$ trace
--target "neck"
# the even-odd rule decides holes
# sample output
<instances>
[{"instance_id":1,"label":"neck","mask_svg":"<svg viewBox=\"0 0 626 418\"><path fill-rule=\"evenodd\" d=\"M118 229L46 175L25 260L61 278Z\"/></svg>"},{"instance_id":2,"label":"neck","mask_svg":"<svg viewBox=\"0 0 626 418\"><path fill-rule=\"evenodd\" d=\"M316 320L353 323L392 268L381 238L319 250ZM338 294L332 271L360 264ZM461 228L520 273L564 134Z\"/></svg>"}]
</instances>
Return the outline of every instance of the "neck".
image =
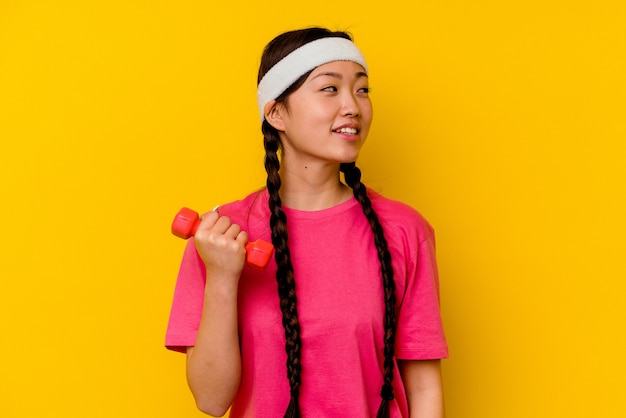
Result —
<instances>
[{"instance_id":1,"label":"neck","mask_svg":"<svg viewBox=\"0 0 626 418\"><path fill-rule=\"evenodd\" d=\"M335 206L348 200L352 195L352 190L340 181L339 164L317 166L309 165L301 165L297 167L291 167L287 164L282 166L280 172L282 185L280 191L281 199L284 205L289 208L309 211L326 209Z\"/></svg>"}]
</instances>

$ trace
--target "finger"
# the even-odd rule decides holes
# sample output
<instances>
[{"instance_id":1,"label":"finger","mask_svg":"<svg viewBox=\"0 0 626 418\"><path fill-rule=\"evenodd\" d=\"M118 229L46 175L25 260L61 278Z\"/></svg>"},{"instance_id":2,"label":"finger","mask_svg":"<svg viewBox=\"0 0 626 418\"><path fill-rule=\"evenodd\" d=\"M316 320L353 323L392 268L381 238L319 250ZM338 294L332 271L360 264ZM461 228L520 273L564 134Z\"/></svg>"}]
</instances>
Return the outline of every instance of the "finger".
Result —
<instances>
[{"instance_id":1,"label":"finger","mask_svg":"<svg viewBox=\"0 0 626 418\"><path fill-rule=\"evenodd\" d=\"M236 224L230 224L230 225L224 233L225 236L230 238L232 239L236 239L239 234L240 234L241 230L240 226Z\"/></svg>"},{"instance_id":2,"label":"finger","mask_svg":"<svg viewBox=\"0 0 626 418\"><path fill-rule=\"evenodd\" d=\"M225 234L231 226L232 225L231 219L227 216L220 216L217 220L212 228L213 231L220 234Z\"/></svg>"},{"instance_id":3,"label":"finger","mask_svg":"<svg viewBox=\"0 0 626 418\"><path fill-rule=\"evenodd\" d=\"M208 229L212 228L217 221L219 217L218 213L213 211L206 213L199 217L201 221L198 229Z\"/></svg>"},{"instance_id":4,"label":"finger","mask_svg":"<svg viewBox=\"0 0 626 418\"><path fill-rule=\"evenodd\" d=\"M249 238L247 232L243 231L240 231L238 235L237 235L235 239L243 245L245 245L248 241Z\"/></svg>"}]
</instances>

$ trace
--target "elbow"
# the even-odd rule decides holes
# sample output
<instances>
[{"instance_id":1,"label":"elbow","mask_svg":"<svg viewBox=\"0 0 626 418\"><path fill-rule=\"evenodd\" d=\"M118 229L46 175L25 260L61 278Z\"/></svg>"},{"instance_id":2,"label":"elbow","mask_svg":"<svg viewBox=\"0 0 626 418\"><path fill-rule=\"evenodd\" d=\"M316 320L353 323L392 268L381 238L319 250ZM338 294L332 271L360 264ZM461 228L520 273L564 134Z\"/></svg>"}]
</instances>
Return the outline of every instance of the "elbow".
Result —
<instances>
[{"instance_id":1,"label":"elbow","mask_svg":"<svg viewBox=\"0 0 626 418\"><path fill-rule=\"evenodd\" d=\"M235 397L236 391L231 392L231 391L224 392L219 390L197 391L192 391L192 392L197 409L206 414L215 417L222 417L228 412Z\"/></svg>"},{"instance_id":2,"label":"elbow","mask_svg":"<svg viewBox=\"0 0 626 418\"><path fill-rule=\"evenodd\" d=\"M231 369L226 373L215 372L211 373L194 373L194 369L188 366L187 373L187 379L189 388L193 396L197 409L206 414L216 417L222 417L227 413L236 397L239 388L240 378L238 374L233 374ZM214 370L214 368L206 367L207 369ZM238 367L233 370L238 371Z\"/></svg>"},{"instance_id":3,"label":"elbow","mask_svg":"<svg viewBox=\"0 0 626 418\"><path fill-rule=\"evenodd\" d=\"M215 402L211 402L207 400L196 399L196 407L202 412L209 415L216 417L221 417L225 415L228 411L230 405L221 405Z\"/></svg>"}]
</instances>

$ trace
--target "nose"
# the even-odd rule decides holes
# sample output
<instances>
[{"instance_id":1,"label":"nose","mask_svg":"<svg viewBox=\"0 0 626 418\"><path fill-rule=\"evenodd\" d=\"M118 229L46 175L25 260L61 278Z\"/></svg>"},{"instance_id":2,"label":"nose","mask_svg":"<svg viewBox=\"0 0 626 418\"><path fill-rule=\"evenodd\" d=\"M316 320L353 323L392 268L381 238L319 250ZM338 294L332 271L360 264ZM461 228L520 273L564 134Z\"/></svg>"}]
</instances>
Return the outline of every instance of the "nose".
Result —
<instances>
[{"instance_id":1,"label":"nose","mask_svg":"<svg viewBox=\"0 0 626 418\"><path fill-rule=\"evenodd\" d=\"M343 116L355 117L359 117L361 112L360 113L360 108L355 96L352 92L346 91L342 97L342 107L341 111Z\"/></svg>"}]
</instances>

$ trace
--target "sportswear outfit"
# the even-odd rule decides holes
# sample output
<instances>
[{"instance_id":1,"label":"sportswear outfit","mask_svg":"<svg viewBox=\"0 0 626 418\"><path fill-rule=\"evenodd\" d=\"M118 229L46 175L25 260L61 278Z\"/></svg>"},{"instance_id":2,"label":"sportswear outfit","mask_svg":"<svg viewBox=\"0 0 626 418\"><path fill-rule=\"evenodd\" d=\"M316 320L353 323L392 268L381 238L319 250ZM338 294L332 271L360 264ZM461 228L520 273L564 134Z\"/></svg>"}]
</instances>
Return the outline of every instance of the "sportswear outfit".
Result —
<instances>
[{"instance_id":1,"label":"sportswear outfit","mask_svg":"<svg viewBox=\"0 0 626 418\"><path fill-rule=\"evenodd\" d=\"M352 198L332 208L316 211L302 211L283 207L287 220L289 246L296 283L297 306L302 342L300 405L302 417L374 417L381 401L380 392L383 380L384 295L379 261L371 229L357 200ZM421 360L446 358L448 353L439 310L439 288L433 229L419 213L405 204L384 197L368 189L369 197L382 225L392 258L397 302L397 325L395 353L396 360ZM289 403L290 393L286 367L285 339L276 280L276 265L273 259L264 270L246 265L240 278L238 296L238 315L242 365L241 383L229 417L282 417ZM191 239L186 246L177 281L166 337L166 348L184 352L187 346L194 346L202 311L206 271ZM267 189L263 189L235 202L219 207L220 215L227 216L249 234L249 240L263 239L271 242ZM393 382L395 399L390 402L390 417L409 417L406 396L396 363Z\"/></svg>"}]
</instances>

